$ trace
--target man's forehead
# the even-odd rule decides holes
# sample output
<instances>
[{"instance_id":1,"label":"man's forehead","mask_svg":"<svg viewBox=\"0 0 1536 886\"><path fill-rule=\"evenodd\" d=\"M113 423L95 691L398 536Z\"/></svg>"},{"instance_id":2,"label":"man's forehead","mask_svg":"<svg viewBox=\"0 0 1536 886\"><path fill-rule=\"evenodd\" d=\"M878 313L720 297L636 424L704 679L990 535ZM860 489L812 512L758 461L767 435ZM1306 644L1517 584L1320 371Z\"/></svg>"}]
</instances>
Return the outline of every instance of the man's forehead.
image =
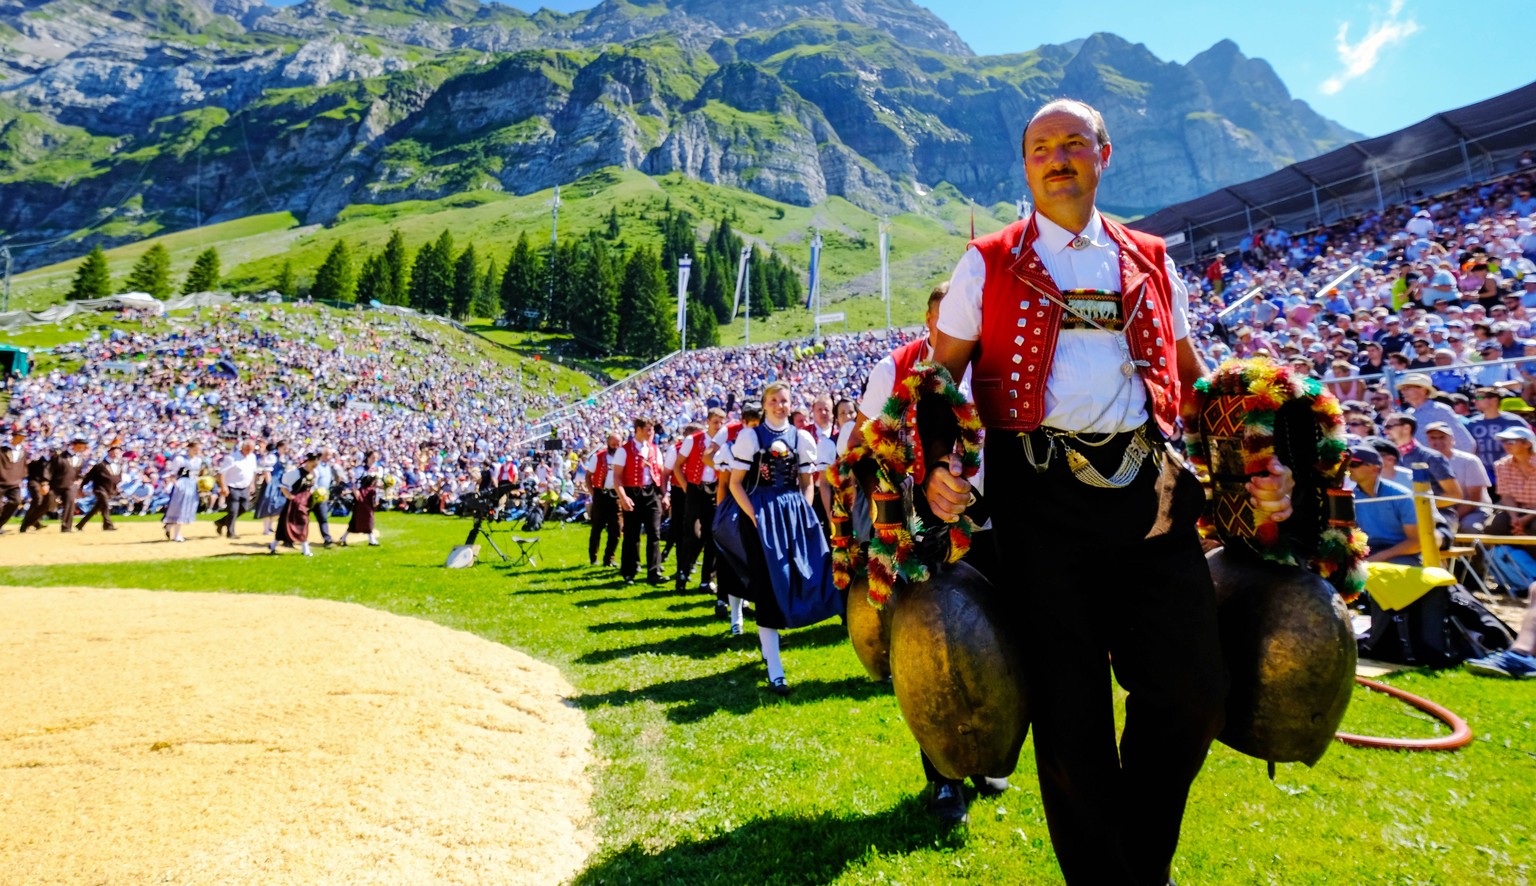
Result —
<instances>
[{"instance_id":1,"label":"man's forehead","mask_svg":"<svg viewBox=\"0 0 1536 886\"><path fill-rule=\"evenodd\" d=\"M1092 139L1094 135L1094 123L1085 112L1072 106L1059 106L1038 115L1027 125L1025 137L1027 143L1050 137L1062 137L1072 135L1079 135Z\"/></svg>"}]
</instances>

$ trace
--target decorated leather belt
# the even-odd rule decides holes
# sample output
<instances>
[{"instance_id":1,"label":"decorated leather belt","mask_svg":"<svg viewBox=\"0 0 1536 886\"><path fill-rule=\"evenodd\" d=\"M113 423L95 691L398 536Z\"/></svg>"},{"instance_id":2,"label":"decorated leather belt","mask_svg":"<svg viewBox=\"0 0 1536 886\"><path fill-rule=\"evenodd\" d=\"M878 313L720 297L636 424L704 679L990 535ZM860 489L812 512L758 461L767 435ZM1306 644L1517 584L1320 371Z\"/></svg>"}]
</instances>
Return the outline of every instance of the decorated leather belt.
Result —
<instances>
[{"instance_id":1,"label":"decorated leather belt","mask_svg":"<svg viewBox=\"0 0 1536 886\"><path fill-rule=\"evenodd\" d=\"M1044 455L1037 457L1033 433L1020 434L1026 461L1041 475L1046 472L1057 449L1061 449L1072 477L1089 486L1099 488L1124 488L1134 481L1150 458L1158 449L1148 438L1145 424L1132 431L1105 435L1099 440L1087 441L1078 432L1068 432L1042 426L1039 430L1046 438ZM1122 438L1127 434L1131 435L1118 468L1112 475L1105 477L1076 447L1100 447Z\"/></svg>"},{"instance_id":2,"label":"decorated leather belt","mask_svg":"<svg viewBox=\"0 0 1536 886\"><path fill-rule=\"evenodd\" d=\"M702 487L703 490L711 495L716 494L718 487L718 481L710 481L708 482L700 482L698 485Z\"/></svg>"},{"instance_id":3,"label":"decorated leather belt","mask_svg":"<svg viewBox=\"0 0 1536 886\"><path fill-rule=\"evenodd\" d=\"M596 494L611 498L616 498L617 492L615 489L603 487L596 490Z\"/></svg>"}]
</instances>

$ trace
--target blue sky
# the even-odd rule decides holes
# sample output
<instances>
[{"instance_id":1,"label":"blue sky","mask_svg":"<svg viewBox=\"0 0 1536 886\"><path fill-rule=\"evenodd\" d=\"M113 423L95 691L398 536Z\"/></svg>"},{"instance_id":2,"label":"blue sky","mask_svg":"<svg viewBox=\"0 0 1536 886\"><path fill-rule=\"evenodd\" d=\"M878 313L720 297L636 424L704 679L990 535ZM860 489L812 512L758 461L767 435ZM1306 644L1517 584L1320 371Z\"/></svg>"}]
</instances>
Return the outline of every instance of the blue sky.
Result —
<instances>
[{"instance_id":1,"label":"blue sky","mask_svg":"<svg viewBox=\"0 0 1536 886\"><path fill-rule=\"evenodd\" d=\"M1371 137L1409 125L1434 113L1485 99L1536 80L1536 3L1531 0L1374 0L1277 0L1254 4L1220 0L1174 0L1162 3L1126 0L1098 0L1084 4L1047 4L1021 0L918 0L945 21L981 55L1023 51L1045 43L1062 43L1104 30L1145 45L1160 58L1184 62L1225 37L1234 40L1247 56L1267 59L1294 95L1328 117ZM517 0L512 5L531 10L543 6L567 12L596 5L589 0Z\"/></svg>"}]
</instances>

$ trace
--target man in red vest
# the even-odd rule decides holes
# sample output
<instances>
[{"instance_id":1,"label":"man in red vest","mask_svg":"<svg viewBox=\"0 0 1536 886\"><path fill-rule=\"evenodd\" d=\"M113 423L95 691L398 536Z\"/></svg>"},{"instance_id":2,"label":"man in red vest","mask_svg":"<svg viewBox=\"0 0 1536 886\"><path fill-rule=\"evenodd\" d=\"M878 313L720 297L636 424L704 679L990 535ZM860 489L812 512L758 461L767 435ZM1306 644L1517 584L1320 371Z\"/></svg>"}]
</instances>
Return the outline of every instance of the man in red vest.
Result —
<instances>
[{"instance_id":1,"label":"man in red vest","mask_svg":"<svg viewBox=\"0 0 1536 886\"><path fill-rule=\"evenodd\" d=\"M706 427L683 438L673 478L684 490L682 507L674 506L674 520L682 519L682 532L678 549L677 592L685 591L694 566L702 553L700 589L714 591L716 560L712 529L718 490L717 477L710 456L711 442L725 424L725 411L716 407L709 410Z\"/></svg>"},{"instance_id":2,"label":"man in red vest","mask_svg":"<svg viewBox=\"0 0 1536 886\"><path fill-rule=\"evenodd\" d=\"M654 440L654 423L650 418L638 417L633 421L634 436L609 459L623 520L620 572L625 584L632 584L637 577L639 566L639 538L643 530L647 540L647 582L660 585L665 580L661 571L660 536L662 517L662 491L667 475L662 465L661 453Z\"/></svg>"},{"instance_id":3,"label":"man in red vest","mask_svg":"<svg viewBox=\"0 0 1536 886\"><path fill-rule=\"evenodd\" d=\"M1199 415L1190 387L1207 371L1187 335L1187 294L1159 238L1125 229L1095 210L1096 187L1112 153L1101 113L1082 102L1058 99L1038 111L1025 130L1021 149L1035 210L1029 217L973 241L954 272L937 324L935 356L957 379L970 367L973 395L987 430L984 457L999 562L1018 564L1016 583L999 587L1017 613L1010 628L1021 634L1042 798L1059 865L1069 884L1167 884L1188 791L1223 723L1226 676L1217 633L1214 594L1194 522L1205 505L1200 484L1165 445L1180 421ZM971 491L946 468L947 453L928 458L927 500L938 517L952 520L966 507ZM1276 461L1248 485L1255 505L1275 521L1290 516L1289 472ZM1124 731L1117 746L1110 669L1129 694Z\"/></svg>"},{"instance_id":4,"label":"man in red vest","mask_svg":"<svg viewBox=\"0 0 1536 886\"><path fill-rule=\"evenodd\" d=\"M620 516L617 494L613 481L613 473L610 469L610 462L619 450L621 441L617 433L611 431L607 434L606 448L595 451L589 458L585 466L587 483L591 493L588 514L591 525L589 539L589 560L592 565L597 565L599 544L605 531L607 536L603 557L603 566L612 568L620 534Z\"/></svg>"}]
</instances>

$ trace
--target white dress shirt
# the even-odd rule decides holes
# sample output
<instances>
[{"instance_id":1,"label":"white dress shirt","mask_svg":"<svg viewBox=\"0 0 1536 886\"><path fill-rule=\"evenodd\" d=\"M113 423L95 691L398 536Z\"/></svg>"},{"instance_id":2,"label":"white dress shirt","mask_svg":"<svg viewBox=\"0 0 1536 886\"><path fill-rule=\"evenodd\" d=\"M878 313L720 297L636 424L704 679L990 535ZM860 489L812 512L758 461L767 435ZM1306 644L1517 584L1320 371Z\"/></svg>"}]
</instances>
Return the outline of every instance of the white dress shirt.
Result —
<instances>
[{"instance_id":1,"label":"white dress shirt","mask_svg":"<svg viewBox=\"0 0 1536 886\"><path fill-rule=\"evenodd\" d=\"M1120 371L1126 358L1117 334L1091 329L1063 329L1059 335L1046 390L1044 425L1068 431L1105 433L1129 431L1147 422L1147 390L1139 374L1127 379ZM1060 291L1082 289L1120 292L1119 247L1106 231L1096 209L1082 233L1091 245L1081 250L1070 248L1074 235L1037 212L1034 217L1038 228L1035 250ZM987 269L979 251L970 247L955 268L948 293L940 305L939 330L956 339L978 341L982 326L982 294ZM1188 337L1188 293L1171 260L1165 257L1165 266L1171 287L1175 340Z\"/></svg>"},{"instance_id":2,"label":"white dress shirt","mask_svg":"<svg viewBox=\"0 0 1536 886\"><path fill-rule=\"evenodd\" d=\"M230 455L221 468L220 472L227 487L234 489L248 489L254 482L257 472L257 458L253 452L242 456Z\"/></svg>"}]
</instances>

